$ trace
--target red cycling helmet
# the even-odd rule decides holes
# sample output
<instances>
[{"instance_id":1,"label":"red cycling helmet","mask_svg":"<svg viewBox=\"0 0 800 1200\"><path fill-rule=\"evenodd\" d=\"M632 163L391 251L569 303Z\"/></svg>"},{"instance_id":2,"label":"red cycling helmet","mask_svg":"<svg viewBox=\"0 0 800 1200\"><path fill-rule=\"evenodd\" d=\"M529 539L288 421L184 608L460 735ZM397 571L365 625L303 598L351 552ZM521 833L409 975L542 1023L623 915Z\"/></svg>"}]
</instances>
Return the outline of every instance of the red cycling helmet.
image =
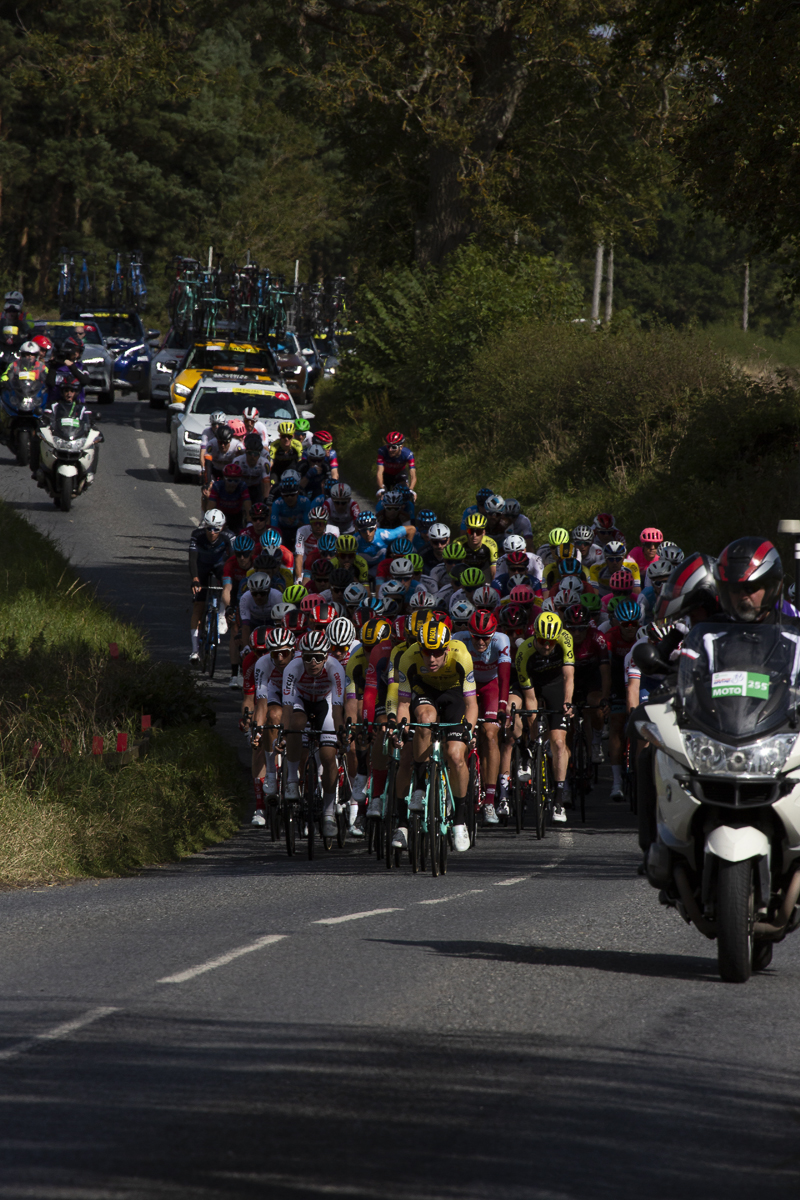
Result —
<instances>
[{"instance_id":1,"label":"red cycling helmet","mask_svg":"<svg viewBox=\"0 0 800 1200\"><path fill-rule=\"evenodd\" d=\"M516 630L524 628L528 622L528 614L525 607L513 603L500 608L500 619L504 628L508 630Z\"/></svg>"},{"instance_id":2,"label":"red cycling helmet","mask_svg":"<svg viewBox=\"0 0 800 1200\"><path fill-rule=\"evenodd\" d=\"M481 637L490 637L497 629L498 622L494 613L485 609L478 609L471 616L469 622L469 627L472 634Z\"/></svg>"},{"instance_id":3,"label":"red cycling helmet","mask_svg":"<svg viewBox=\"0 0 800 1200\"><path fill-rule=\"evenodd\" d=\"M509 597L513 604L530 605L537 599L537 595L533 588L527 585L518 585L510 590Z\"/></svg>"},{"instance_id":4,"label":"red cycling helmet","mask_svg":"<svg viewBox=\"0 0 800 1200\"><path fill-rule=\"evenodd\" d=\"M49 352L53 347L53 342L47 337L43 335L37 335L31 339L40 349Z\"/></svg>"},{"instance_id":5,"label":"red cycling helmet","mask_svg":"<svg viewBox=\"0 0 800 1200\"><path fill-rule=\"evenodd\" d=\"M312 563L311 570L311 575L316 579L328 579L334 570L332 563L329 559L318 558Z\"/></svg>"},{"instance_id":6,"label":"red cycling helmet","mask_svg":"<svg viewBox=\"0 0 800 1200\"><path fill-rule=\"evenodd\" d=\"M449 614L439 610L434 610L431 614L432 621L445 624L452 634L453 623Z\"/></svg>"},{"instance_id":7,"label":"red cycling helmet","mask_svg":"<svg viewBox=\"0 0 800 1200\"><path fill-rule=\"evenodd\" d=\"M250 514L251 520L269 520L269 508L263 503L260 502L253 505L251 508Z\"/></svg>"},{"instance_id":8,"label":"red cycling helmet","mask_svg":"<svg viewBox=\"0 0 800 1200\"><path fill-rule=\"evenodd\" d=\"M318 430L313 435L313 440L324 446L329 446L333 444L333 436L328 430Z\"/></svg>"},{"instance_id":9,"label":"red cycling helmet","mask_svg":"<svg viewBox=\"0 0 800 1200\"><path fill-rule=\"evenodd\" d=\"M634 578L632 572L626 568L622 568L611 575L609 579L609 585L612 592L627 592L631 590L634 584Z\"/></svg>"},{"instance_id":10,"label":"red cycling helmet","mask_svg":"<svg viewBox=\"0 0 800 1200\"><path fill-rule=\"evenodd\" d=\"M395 618L392 624L392 639L397 643L405 641L406 625L406 617L402 615Z\"/></svg>"},{"instance_id":11,"label":"red cycling helmet","mask_svg":"<svg viewBox=\"0 0 800 1200\"><path fill-rule=\"evenodd\" d=\"M310 615L319 602L316 595L306 595L300 602L300 612Z\"/></svg>"},{"instance_id":12,"label":"red cycling helmet","mask_svg":"<svg viewBox=\"0 0 800 1200\"><path fill-rule=\"evenodd\" d=\"M338 614L338 610L333 605L326 602L320 602L318 597L315 598L317 602L313 612L309 614L311 621L318 625L328 626Z\"/></svg>"},{"instance_id":13,"label":"red cycling helmet","mask_svg":"<svg viewBox=\"0 0 800 1200\"><path fill-rule=\"evenodd\" d=\"M398 446L402 445L405 439L404 435L398 431L390 431L386 437L386 444L390 446Z\"/></svg>"},{"instance_id":14,"label":"red cycling helmet","mask_svg":"<svg viewBox=\"0 0 800 1200\"><path fill-rule=\"evenodd\" d=\"M664 540L663 533L658 529L654 527L647 527L640 533L640 543L643 545L647 544L654 545L660 545Z\"/></svg>"},{"instance_id":15,"label":"red cycling helmet","mask_svg":"<svg viewBox=\"0 0 800 1200\"><path fill-rule=\"evenodd\" d=\"M268 630L266 625L260 625L253 629L250 635L249 644L251 649L257 653L264 654L268 647Z\"/></svg>"},{"instance_id":16,"label":"red cycling helmet","mask_svg":"<svg viewBox=\"0 0 800 1200\"><path fill-rule=\"evenodd\" d=\"M226 479L237 479L242 477L242 468L235 462L233 463L229 463L224 469L223 473Z\"/></svg>"},{"instance_id":17,"label":"red cycling helmet","mask_svg":"<svg viewBox=\"0 0 800 1200\"><path fill-rule=\"evenodd\" d=\"M589 622L589 612L579 603L567 607L563 614L562 618L564 625L568 628L576 628L588 626Z\"/></svg>"},{"instance_id":18,"label":"red cycling helmet","mask_svg":"<svg viewBox=\"0 0 800 1200\"><path fill-rule=\"evenodd\" d=\"M302 635L308 625L307 614L305 611L295 610L289 612L284 616L283 621L284 627L298 636Z\"/></svg>"},{"instance_id":19,"label":"red cycling helmet","mask_svg":"<svg viewBox=\"0 0 800 1200\"><path fill-rule=\"evenodd\" d=\"M506 556L506 560L512 573L518 568L527 572L528 568L528 555L526 551L511 551Z\"/></svg>"},{"instance_id":20,"label":"red cycling helmet","mask_svg":"<svg viewBox=\"0 0 800 1200\"><path fill-rule=\"evenodd\" d=\"M593 528L598 531L611 531L615 529L615 521L613 515L609 513L598 513L594 519L593 524Z\"/></svg>"}]
</instances>

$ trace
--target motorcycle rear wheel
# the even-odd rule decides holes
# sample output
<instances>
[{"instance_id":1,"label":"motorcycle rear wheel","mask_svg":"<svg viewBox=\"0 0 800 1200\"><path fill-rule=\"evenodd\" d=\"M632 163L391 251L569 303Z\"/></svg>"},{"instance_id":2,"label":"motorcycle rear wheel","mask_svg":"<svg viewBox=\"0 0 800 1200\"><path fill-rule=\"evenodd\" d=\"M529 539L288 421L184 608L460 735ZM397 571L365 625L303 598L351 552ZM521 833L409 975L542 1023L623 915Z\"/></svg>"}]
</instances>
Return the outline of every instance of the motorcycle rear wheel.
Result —
<instances>
[{"instance_id":1,"label":"motorcycle rear wheel","mask_svg":"<svg viewBox=\"0 0 800 1200\"><path fill-rule=\"evenodd\" d=\"M717 927L718 969L721 977L725 982L741 983L749 981L752 969L754 905L753 900L753 866L750 859L738 862L719 861L717 886Z\"/></svg>"},{"instance_id":2,"label":"motorcycle rear wheel","mask_svg":"<svg viewBox=\"0 0 800 1200\"><path fill-rule=\"evenodd\" d=\"M30 462L30 455L31 437L29 429L21 429L17 436L16 445L16 456L18 464L22 466L28 466Z\"/></svg>"},{"instance_id":3,"label":"motorcycle rear wheel","mask_svg":"<svg viewBox=\"0 0 800 1200\"><path fill-rule=\"evenodd\" d=\"M71 507L73 482L72 477L68 476L60 476L60 482L59 499L62 512L69 512Z\"/></svg>"}]
</instances>

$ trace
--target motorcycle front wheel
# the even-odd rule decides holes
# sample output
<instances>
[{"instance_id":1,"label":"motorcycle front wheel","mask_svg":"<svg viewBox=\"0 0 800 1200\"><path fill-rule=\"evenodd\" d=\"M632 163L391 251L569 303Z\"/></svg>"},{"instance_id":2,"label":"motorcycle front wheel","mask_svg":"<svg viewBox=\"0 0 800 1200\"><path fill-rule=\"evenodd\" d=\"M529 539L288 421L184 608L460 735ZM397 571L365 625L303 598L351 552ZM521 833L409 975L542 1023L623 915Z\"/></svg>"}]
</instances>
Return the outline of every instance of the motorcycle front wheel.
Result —
<instances>
[{"instance_id":1,"label":"motorcycle front wheel","mask_svg":"<svg viewBox=\"0 0 800 1200\"><path fill-rule=\"evenodd\" d=\"M22 466L28 466L30 462L31 436L29 429L21 429L17 436L16 447L16 456L18 464Z\"/></svg>"},{"instance_id":2,"label":"motorcycle front wheel","mask_svg":"<svg viewBox=\"0 0 800 1200\"><path fill-rule=\"evenodd\" d=\"M741 983L749 981L752 969L754 909L753 896L753 863L749 860L737 862L720 861L717 884L717 930L718 966L720 977L727 982Z\"/></svg>"},{"instance_id":3,"label":"motorcycle front wheel","mask_svg":"<svg viewBox=\"0 0 800 1200\"><path fill-rule=\"evenodd\" d=\"M73 482L72 477L66 476L61 476L59 482L59 494L60 506L63 512L69 512L71 507L73 488Z\"/></svg>"}]
</instances>

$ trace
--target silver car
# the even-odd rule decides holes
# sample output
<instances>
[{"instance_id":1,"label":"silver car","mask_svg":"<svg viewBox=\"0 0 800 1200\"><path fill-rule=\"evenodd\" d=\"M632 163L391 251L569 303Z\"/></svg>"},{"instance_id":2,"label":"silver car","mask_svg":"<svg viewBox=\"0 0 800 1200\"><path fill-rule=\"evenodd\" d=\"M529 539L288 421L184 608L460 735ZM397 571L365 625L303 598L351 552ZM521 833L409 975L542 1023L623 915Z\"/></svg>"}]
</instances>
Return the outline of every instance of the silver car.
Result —
<instances>
[{"instance_id":1,"label":"silver car","mask_svg":"<svg viewBox=\"0 0 800 1200\"><path fill-rule=\"evenodd\" d=\"M90 381L85 390L87 394L95 394L99 403L111 403L114 397L113 386L113 374L114 356L107 346L99 329L96 325L88 323L88 318L86 323L82 320L35 321L34 336L43 335L49 338L58 349L65 338L79 328L85 344L80 363L90 376Z\"/></svg>"},{"instance_id":2,"label":"silver car","mask_svg":"<svg viewBox=\"0 0 800 1200\"><path fill-rule=\"evenodd\" d=\"M194 338L187 345L173 326L169 330L165 339L152 358L150 366L150 407L157 409L164 409L170 401L170 386L175 370Z\"/></svg>"}]
</instances>

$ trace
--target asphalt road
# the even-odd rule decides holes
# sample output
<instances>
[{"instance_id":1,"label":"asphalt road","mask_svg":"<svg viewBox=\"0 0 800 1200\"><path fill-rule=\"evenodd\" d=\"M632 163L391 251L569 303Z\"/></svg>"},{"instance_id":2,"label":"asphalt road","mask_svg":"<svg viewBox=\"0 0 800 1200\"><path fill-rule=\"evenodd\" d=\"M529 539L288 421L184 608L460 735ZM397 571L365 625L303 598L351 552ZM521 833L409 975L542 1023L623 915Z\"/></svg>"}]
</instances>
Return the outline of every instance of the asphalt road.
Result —
<instances>
[{"instance_id":1,"label":"asphalt road","mask_svg":"<svg viewBox=\"0 0 800 1200\"><path fill-rule=\"evenodd\" d=\"M355 846L316 861L290 860L260 832L245 828L233 840L184 862L123 879L0 894L0 1197L52 1200L330 1196L412 1200L507 1197L511 1199L789 1197L800 1182L800 1100L797 1026L800 941L777 946L774 967L741 988L717 980L713 945L658 905L656 893L639 877L632 819L608 800L605 783L591 795L587 822L536 842L531 835L495 831L464 856L452 856L445 879L384 871ZM185 550L198 493L167 481L163 417L134 402L118 401L107 414L98 484L64 517L4 454L0 460L0 492L53 534L103 596L148 628L155 654L188 654ZM229 712L228 692L215 693Z\"/></svg>"}]
</instances>

